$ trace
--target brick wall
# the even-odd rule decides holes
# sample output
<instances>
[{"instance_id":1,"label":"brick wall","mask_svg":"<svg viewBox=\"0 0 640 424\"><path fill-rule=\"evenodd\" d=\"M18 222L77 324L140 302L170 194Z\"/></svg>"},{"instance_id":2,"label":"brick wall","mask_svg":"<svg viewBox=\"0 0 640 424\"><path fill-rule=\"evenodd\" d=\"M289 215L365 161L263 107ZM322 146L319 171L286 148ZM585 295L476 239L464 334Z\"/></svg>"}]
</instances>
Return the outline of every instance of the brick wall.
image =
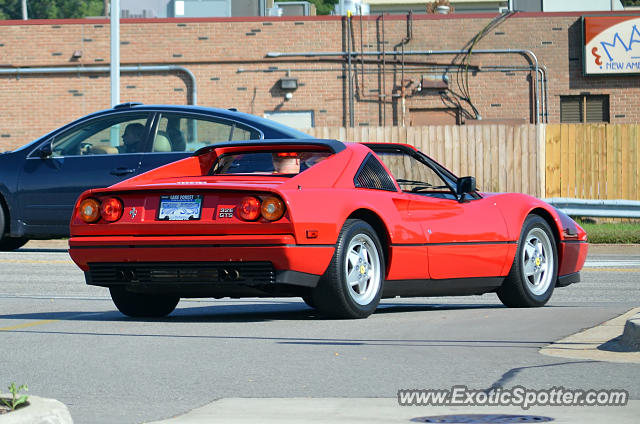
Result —
<instances>
[{"instance_id":1,"label":"brick wall","mask_svg":"<svg viewBox=\"0 0 640 424\"><path fill-rule=\"evenodd\" d=\"M347 25L340 17L307 17L303 18L189 19L121 20L121 65L179 65L189 69L196 76L198 104L225 108L230 107L260 115L267 111L313 111L316 126L341 126L349 124L348 86L344 63L339 57L287 58L266 58L268 51L297 52L343 51L347 49ZM400 54L386 57L384 65L377 55L353 59L354 120L355 125L392 125L402 122L403 114L408 125L412 109L443 109L452 105L435 90L416 91L422 75L448 71L450 91L461 95L467 88L473 105L485 121L510 120L528 123L534 120L533 73L525 69L531 65L523 54L474 54L470 59L468 69L451 66L452 55L404 55L405 102L402 107L402 60ZM474 49L530 49L547 68L549 123L559 122L559 96L585 92L610 95L610 116L613 123L639 122L640 116L640 80L637 76L584 78L581 74L582 58L580 15L566 13L540 14L517 13L492 28ZM62 75L0 75L0 151L15 148L73 119L109 106L109 73L91 75L75 72ZM63 21L0 21L0 68L91 66L109 66L109 21L88 19ZM355 51L400 51L403 38L405 50L457 50L467 48L474 36L488 25L497 15L413 16L409 40L407 16L353 18L352 37ZM190 100L191 85L186 75L173 71L161 73L126 73L121 76L121 101L187 104ZM285 100L277 81L288 73L300 83L291 100ZM468 124L474 112L467 102L461 100ZM508 72L493 72L492 66L514 68ZM82 53L81 58L73 58L74 50Z\"/></svg>"}]
</instances>

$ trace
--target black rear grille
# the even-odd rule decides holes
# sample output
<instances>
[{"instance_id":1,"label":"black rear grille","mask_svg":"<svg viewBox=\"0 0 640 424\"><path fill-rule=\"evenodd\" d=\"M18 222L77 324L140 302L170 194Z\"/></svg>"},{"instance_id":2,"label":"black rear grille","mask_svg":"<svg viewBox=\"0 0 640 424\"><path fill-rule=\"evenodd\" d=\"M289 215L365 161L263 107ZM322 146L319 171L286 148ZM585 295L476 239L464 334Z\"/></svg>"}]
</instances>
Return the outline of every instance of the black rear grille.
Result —
<instances>
[{"instance_id":1,"label":"black rear grille","mask_svg":"<svg viewBox=\"0 0 640 424\"><path fill-rule=\"evenodd\" d=\"M389 191L396 191L396 188L391 178L382 165L373 155L369 154L355 177L354 183L356 187L382 190Z\"/></svg>"},{"instance_id":2,"label":"black rear grille","mask_svg":"<svg viewBox=\"0 0 640 424\"><path fill-rule=\"evenodd\" d=\"M109 286L123 284L204 284L227 283L255 285L276 283L275 270L270 262L179 262L163 262L157 263L89 263L88 280L89 284Z\"/></svg>"}]
</instances>

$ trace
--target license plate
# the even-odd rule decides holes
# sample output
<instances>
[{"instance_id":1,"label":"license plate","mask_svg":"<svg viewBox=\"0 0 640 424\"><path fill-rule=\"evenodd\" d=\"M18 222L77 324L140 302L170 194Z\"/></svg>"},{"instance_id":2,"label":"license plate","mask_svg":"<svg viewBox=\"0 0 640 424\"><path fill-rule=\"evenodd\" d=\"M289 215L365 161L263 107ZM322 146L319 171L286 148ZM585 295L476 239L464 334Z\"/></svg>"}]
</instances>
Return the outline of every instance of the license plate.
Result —
<instances>
[{"instance_id":1,"label":"license plate","mask_svg":"<svg viewBox=\"0 0 640 424\"><path fill-rule=\"evenodd\" d=\"M196 220L200 219L202 202L202 195L166 195L160 197L160 203L158 217L159 220L177 221Z\"/></svg>"}]
</instances>

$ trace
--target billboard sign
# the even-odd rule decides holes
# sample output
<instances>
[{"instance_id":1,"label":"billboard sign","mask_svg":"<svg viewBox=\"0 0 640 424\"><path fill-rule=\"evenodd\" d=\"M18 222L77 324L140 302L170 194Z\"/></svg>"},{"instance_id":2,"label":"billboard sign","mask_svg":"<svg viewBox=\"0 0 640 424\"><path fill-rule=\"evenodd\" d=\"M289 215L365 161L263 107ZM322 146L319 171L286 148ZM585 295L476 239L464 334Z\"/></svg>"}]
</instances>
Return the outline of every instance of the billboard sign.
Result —
<instances>
[{"instance_id":1,"label":"billboard sign","mask_svg":"<svg viewBox=\"0 0 640 424\"><path fill-rule=\"evenodd\" d=\"M599 16L583 17L584 42L583 67L585 75L628 74L640 73L640 16L633 15L631 16Z\"/></svg>"}]
</instances>

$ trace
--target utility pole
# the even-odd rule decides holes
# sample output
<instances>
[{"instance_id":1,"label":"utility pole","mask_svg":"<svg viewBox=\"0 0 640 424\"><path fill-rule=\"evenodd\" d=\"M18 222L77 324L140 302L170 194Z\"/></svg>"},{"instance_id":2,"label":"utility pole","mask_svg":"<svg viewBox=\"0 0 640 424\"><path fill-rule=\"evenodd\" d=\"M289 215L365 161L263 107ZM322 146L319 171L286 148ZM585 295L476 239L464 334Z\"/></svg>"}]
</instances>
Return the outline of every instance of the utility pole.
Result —
<instances>
[{"instance_id":1,"label":"utility pole","mask_svg":"<svg viewBox=\"0 0 640 424\"><path fill-rule=\"evenodd\" d=\"M120 11L119 0L111 0L110 21L110 69L111 91L111 105L112 107L120 103L120 45L119 22L119 15Z\"/></svg>"},{"instance_id":2,"label":"utility pole","mask_svg":"<svg viewBox=\"0 0 640 424\"><path fill-rule=\"evenodd\" d=\"M28 20L27 1L28 0L23 0L21 1L22 7L22 19L24 20Z\"/></svg>"}]
</instances>

